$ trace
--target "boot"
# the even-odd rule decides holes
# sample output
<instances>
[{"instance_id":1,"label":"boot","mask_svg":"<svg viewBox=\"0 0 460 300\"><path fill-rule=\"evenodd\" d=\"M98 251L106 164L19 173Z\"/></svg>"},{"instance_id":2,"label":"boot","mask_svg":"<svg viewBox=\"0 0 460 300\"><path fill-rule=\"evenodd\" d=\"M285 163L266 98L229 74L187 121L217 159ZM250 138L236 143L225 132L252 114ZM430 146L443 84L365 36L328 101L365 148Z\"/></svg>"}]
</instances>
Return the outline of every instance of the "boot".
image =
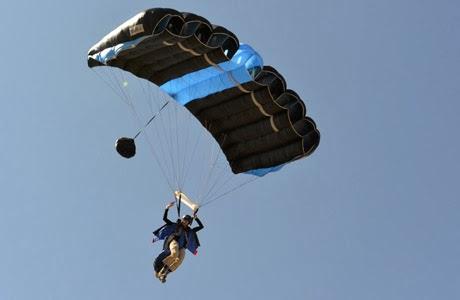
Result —
<instances>
[{"instance_id":1,"label":"boot","mask_svg":"<svg viewBox=\"0 0 460 300\"><path fill-rule=\"evenodd\" d=\"M158 271L158 278L162 283L166 282L166 278L168 274L170 271L170 270L166 264L160 271L159 273Z\"/></svg>"}]
</instances>

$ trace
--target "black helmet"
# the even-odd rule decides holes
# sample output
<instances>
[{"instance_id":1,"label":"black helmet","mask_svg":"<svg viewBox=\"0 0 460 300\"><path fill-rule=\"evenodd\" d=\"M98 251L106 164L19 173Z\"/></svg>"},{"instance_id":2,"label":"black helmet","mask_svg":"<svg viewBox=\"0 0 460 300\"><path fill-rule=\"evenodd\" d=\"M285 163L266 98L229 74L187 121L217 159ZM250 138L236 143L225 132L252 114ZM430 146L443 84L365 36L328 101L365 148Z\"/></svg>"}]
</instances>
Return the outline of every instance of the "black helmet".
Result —
<instances>
[{"instance_id":1,"label":"black helmet","mask_svg":"<svg viewBox=\"0 0 460 300\"><path fill-rule=\"evenodd\" d=\"M190 225L192 223L193 219L190 215L184 215L182 218L182 220L188 221Z\"/></svg>"}]
</instances>

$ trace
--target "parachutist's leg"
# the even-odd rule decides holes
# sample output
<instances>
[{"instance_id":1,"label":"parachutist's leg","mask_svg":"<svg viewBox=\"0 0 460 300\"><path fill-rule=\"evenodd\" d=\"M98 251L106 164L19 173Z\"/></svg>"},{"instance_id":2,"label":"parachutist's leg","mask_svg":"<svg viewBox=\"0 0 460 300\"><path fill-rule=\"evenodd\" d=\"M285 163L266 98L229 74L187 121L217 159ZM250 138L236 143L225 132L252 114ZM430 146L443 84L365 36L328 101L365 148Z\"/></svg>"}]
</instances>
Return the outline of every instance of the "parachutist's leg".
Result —
<instances>
[{"instance_id":1,"label":"parachutist's leg","mask_svg":"<svg viewBox=\"0 0 460 300\"><path fill-rule=\"evenodd\" d=\"M159 279L160 279L160 275L163 273L161 272L164 267L163 259L169 255L169 251L167 250L163 250L155 259L153 265L154 272L154 276Z\"/></svg>"},{"instance_id":2,"label":"parachutist's leg","mask_svg":"<svg viewBox=\"0 0 460 300\"><path fill-rule=\"evenodd\" d=\"M181 264L182 263L185 256L185 250L184 248L180 249L178 244L175 240L170 243L169 247L170 251L170 255L163 260L163 264L164 264L163 268L158 273L158 277L161 282L165 282L167 275L172 272L176 270Z\"/></svg>"},{"instance_id":3,"label":"parachutist's leg","mask_svg":"<svg viewBox=\"0 0 460 300\"><path fill-rule=\"evenodd\" d=\"M167 272L166 270L169 268L163 264L162 263L160 269L154 268L154 276L159 279L161 280L161 278L163 275L164 277Z\"/></svg>"},{"instance_id":4,"label":"parachutist's leg","mask_svg":"<svg viewBox=\"0 0 460 300\"><path fill-rule=\"evenodd\" d=\"M164 266L163 261L163 259L169 255L169 251L164 250L156 257L153 264L153 269L154 267L155 272L159 272L163 267Z\"/></svg>"},{"instance_id":5,"label":"parachutist's leg","mask_svg":"<svg viewBox=\"0 0 460 300\"><path fill-rule=\"evenodd\" d=\"M180 248L178 254L177 259L176 259L170 264L169 265L169 272L173 272L177 270L184 260L185 256L185 248L182 248L181 250Z\"/></svg>"},{"instance_id":6,"label":"parachutist's leg","mask_svg":"<svg viewBox=\"0 0 460 300\"><path fill-rule=\"evenodd\" d=\"M185 257L185 248L181 248L179 251L178 256L178 258L175 263L174 263L169 267L171 272L175 271L182 263Z\"/></svg>"},{"instance_id":7,"label":"parachutist's leg","mask_svg":"<svg viewBox=\"0 0 460 300\"><path fill-rule=\"evenodd\" d=\"M172 240L169 245L170 255L166 257L163 261L164 264L170 269L176 268L173 266L179 263L180 263L180 256L179 258L180 252L179 245L177 241L176 240Z\"/></svg>"}]
</instances>

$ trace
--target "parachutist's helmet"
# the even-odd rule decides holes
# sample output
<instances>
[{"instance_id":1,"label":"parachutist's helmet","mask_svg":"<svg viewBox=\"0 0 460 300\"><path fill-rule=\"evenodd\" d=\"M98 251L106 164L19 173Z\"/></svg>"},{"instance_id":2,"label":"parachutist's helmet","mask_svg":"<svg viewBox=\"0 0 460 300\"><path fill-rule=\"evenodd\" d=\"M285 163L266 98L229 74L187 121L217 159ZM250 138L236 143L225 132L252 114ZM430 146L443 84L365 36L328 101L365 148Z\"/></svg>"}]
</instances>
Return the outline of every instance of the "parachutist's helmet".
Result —
<instances>
[{"instance_id":1,"label":"parachutist's helmet","mask_svg":"<svg viewBox=\"0 0 460 300\"><path fill-rule=\"evenodd\" d=\"M126 137L122 137L118 139L117 140L115 146L118 153L122 156L126 158L130 158L136 155L136 148L135 144L134 139Z\"/></svg>"},{"instance_id":2,"label":"parachutist's helmet","mask_svg":"<svg viewBox=\"0 0 460 300\"><path fill-rule=\"evenodd\" d=\"M182 220L186 221L190 224L192 223L193 219L190 215L184 215L182 218Z\"/></svg>"}]
</instances>

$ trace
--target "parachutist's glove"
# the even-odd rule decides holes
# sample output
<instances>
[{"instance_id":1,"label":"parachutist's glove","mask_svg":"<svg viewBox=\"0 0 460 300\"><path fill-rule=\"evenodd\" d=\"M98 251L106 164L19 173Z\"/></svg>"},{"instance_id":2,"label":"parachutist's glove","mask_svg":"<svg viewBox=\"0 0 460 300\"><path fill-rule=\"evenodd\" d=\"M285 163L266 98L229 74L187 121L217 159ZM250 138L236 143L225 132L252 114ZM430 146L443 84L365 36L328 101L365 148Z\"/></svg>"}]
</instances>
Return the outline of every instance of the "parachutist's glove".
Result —
<instances>
[{"instance_id":1,"label":"parachutist's glove","mask_svg":"<svg viewBox=\"0 0 460 300\"><path fill-rule=\"evenodd\" d=\"M167 204L166 209L168 209L174 206L175 202L169 202L171 203Z\"/></svg>"}]
</instances>

